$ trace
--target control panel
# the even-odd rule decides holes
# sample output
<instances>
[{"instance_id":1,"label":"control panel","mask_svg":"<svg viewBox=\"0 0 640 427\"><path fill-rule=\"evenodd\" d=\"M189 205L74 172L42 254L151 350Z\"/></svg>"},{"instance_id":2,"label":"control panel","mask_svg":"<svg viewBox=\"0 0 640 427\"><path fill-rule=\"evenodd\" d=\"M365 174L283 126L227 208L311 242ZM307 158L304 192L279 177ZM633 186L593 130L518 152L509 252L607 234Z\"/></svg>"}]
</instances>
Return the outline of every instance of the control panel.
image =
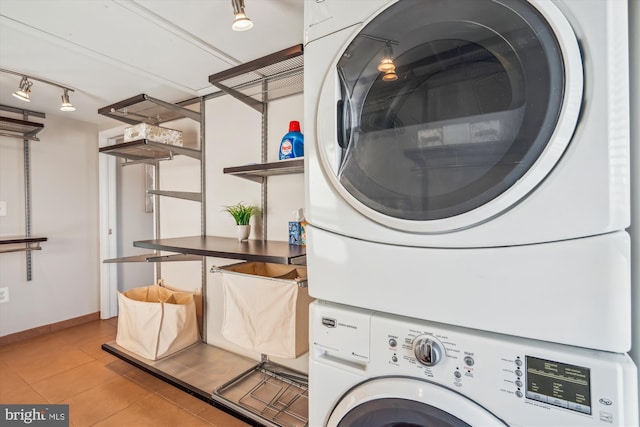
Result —
<instances>
[{"instance_id":1,"label":"control panel","mask_svg":"<svg viewBox=\"0 0 640 427\"><path fill-rule=\"evenodd\" d=\"M627 355L602 352L457 327L397 316L326 303L321 310L314 310L312 359L318 362L326 354L327 363L334 365L336 360L342 359L350 363L343 365L352 372L359 372L361 383L373 378L396 377L429 382L459 393L498 416L509 424L529 425L534 424L577 426L624 426L638 424L636 367Z\"/></svg>"}]
</instances>

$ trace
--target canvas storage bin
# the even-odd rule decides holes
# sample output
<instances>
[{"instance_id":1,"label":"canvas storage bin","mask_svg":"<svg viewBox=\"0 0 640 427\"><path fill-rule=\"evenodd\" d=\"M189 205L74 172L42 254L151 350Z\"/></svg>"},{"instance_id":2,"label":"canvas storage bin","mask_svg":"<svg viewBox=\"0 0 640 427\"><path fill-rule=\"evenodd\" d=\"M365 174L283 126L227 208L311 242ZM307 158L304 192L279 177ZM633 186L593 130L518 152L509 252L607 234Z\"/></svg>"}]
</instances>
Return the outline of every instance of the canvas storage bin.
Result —
<instances>
[{"instance_id":1,"label":"canvas storage bin","mask_svg":"<svg viewBox=\"0 0 640 427\"><path fill-rule=\"evenodd\" d=\"M127 142L143 139L147 139L156 142L179 146L183 146L183 141L182 132L177 130L166 128L145 123L141 123L136 125L125 128L124 137L124 141Z\"/></svg>"},{"instance_id":2,"label":"canvas storage bin","mask_svg":"<svg viewBox=\"0 0 640 427\"><path fill-rule=\"evenodd\" d=\"M213 271L221 276L223 295L223 318L221 334L228 340L242 347L267 355L288 358L296 358L308 351L308 322L309 304L314 300L309 296L307 286L307 267L259 262L247 262L223 267L216 267Z\"/></svg>"},{"instance_id":3,"label":"canvas storage bin","mask_svg":"<svg viewBox=\"0 0 640 427\"><path fill-rule=\"evenodd\" d=\"M170 355L195 343L200 340L197 322L196 307L193 293L172 290L157 284L150 286L135 288L118 294L119 309L116 342L121 347L147 359L156 360Z\"/></svg>"}]
</instances>

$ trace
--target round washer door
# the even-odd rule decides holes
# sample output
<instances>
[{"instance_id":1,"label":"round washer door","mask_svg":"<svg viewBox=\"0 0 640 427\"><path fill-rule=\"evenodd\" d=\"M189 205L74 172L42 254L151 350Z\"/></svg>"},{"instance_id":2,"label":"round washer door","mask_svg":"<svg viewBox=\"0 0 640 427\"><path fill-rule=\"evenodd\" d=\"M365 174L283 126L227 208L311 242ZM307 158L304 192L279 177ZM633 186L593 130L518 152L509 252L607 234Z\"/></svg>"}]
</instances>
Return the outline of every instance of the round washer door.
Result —
<instances>
[{"instance_id":1,"label":"round washer door","mask_svg":"<svg viewBox=\"0 0 640 427\"><path fill-rule=\"evenodd\" d=\"M545 0L399 0L375 16L346 44L327 75L319 100L317 120L318 154L326 176L343 198L360 213L379 223L398 230L423 233L441 233L464 229L488 221L514 206L536 188L558 163L573 135L581 107L583 88L582 60L577 40L569 23L557 6Z\"/></svg>"},{"instance_id":2,"label":"round washer door","mask_svg":"<svg viewBox=\"0 0 640 427\"><path fill-rule=\"evenodd\" d=\"M391 377L372 380L361 384L347 393L334 409L327 423L327 427L486 427L506 427L505 423L476 403L457 393L434 384L412 379Z\"/></svg>"}]
</instances>

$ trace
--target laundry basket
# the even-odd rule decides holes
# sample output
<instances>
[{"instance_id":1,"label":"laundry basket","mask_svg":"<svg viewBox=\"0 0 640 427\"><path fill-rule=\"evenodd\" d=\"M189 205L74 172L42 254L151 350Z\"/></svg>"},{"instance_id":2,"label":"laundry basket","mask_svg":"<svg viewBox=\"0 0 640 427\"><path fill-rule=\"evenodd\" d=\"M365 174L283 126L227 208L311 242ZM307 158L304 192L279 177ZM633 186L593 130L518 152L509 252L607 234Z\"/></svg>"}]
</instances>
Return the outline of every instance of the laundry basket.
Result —
<instances>
[{"instance_id":1,"label":"laundry basket","mask_svg":"<svg viewBox=\"0 0 640 427\"><path fill-rule=\"evenodd\" d=\"M246 262L222 267L215 267L211 270L221 276L223 295L223 319L221 333L227 340L245 348L267 355L288 358L295 358L308 351L308 313L309 305L313 300L307 292L307 267L259 262Z\"/></svg>"},{"instance_id":2,"label":"laundry basket","mask_svg":"<svg viewBox=\"0 0 640 427\"><path fill-rule=\"evenodd\" d=\"M176 291L157 284L150 286L135 288L118 294L119 311L117 328L116 343L120 346L147 359L156 360L170 355L195 343L200 340L197 322L196 306L193 293Z\"/></svg>"}]
</instances>

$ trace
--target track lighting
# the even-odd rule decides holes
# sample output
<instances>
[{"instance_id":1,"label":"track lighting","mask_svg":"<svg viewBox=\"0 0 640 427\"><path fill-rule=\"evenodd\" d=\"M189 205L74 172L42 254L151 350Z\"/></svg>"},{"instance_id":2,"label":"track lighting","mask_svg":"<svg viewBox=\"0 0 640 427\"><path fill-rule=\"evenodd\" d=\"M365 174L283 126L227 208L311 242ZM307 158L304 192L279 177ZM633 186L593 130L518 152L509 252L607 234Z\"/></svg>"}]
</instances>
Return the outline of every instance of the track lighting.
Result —
<instances>
[{"instance_id":1,"label":"track lighting","mask_svg":"<svg viewBox=\"0 0 640 427\"><path fill-rule=\"evenodd\" d=\"M19 89L15 92L12 95L19 99L23 101L30 102L30 89L34 82L29 81L26 76L22 76L22 78L18 87Z\"/></svg>"},{"instance_id":2,"label":"track lighting","mask_svg":"<svg viewBox=\"0 0 640 427\"><path fill-rule=\"evenodd\" d=\"M250 29L253 27L253 23L246 15L244 11L244 0L232 0L232 4L234 12L234 20L231 28L235 31L245 31Z\"/></svg>"},{"instance_id":3,"label":"track lighting","mask_svg":"<svg viewBox=\"0 0 640 427\"><path fill-rule=\"evenodd\" d=\"M68 90L66 87L62 96L62 103L60 109L62 111L66 111L64 112L71 111L75 111L75 107L71 104L69 97Z\"/></svg>"},{"instance_id":4,"label":"track lighting","mask_svg":"<svg viewBox=\"0 0 640 427\"><path fill-rule=\"evenodd\" d=\"M0 68L0 72L21 76L21 80L17 91L13 93L13 96L23 101L30 102L30 94L33 83L31 80L37 81L63 89L62 102L60 109L62 111L75 111L76 109L70 101L69 96L69 92L74 92L74 89L40 78L32 76L6 69Z\"/></svg>"}]
</instances>

